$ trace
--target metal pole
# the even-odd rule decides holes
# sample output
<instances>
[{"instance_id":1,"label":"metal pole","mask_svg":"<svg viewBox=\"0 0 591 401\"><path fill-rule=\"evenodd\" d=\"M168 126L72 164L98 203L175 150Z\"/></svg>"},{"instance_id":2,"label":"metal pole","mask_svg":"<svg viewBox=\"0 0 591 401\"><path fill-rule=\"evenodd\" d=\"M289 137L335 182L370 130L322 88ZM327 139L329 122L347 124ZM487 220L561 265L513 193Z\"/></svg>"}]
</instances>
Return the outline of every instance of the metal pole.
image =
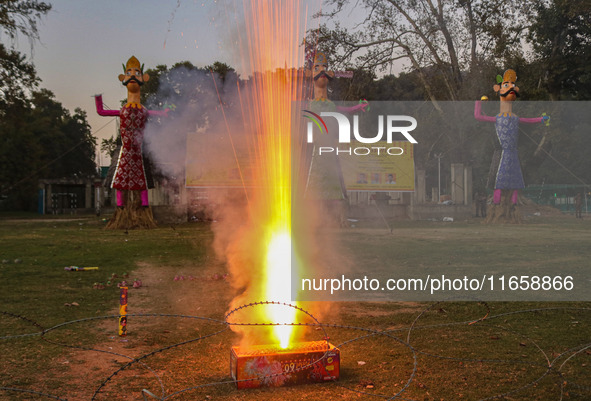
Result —
<instances>
[{"instance_id":1,"label":"metal pole","mask_svg":"<svg viewBox=\"0 0 591 401\"><path fill-rule=\"evenodd\" d=\"M436 154L435 156L438 160L438 196L437 203L440 203L441 195L441 170L440 166L441 162L441 159L443 155L441 152L440 154Z\"/></svg>"},{"instance_id":2,"label":"metal pole","mask_svg":"<svg viewBox=\"0 0 591 401\"><path fill-rule=\"evenodd\" d=\"M441 158L439 156L438 158L438 203L440 203L441 195L441 179L440 162Z\"/></svg>"}]
</instances>

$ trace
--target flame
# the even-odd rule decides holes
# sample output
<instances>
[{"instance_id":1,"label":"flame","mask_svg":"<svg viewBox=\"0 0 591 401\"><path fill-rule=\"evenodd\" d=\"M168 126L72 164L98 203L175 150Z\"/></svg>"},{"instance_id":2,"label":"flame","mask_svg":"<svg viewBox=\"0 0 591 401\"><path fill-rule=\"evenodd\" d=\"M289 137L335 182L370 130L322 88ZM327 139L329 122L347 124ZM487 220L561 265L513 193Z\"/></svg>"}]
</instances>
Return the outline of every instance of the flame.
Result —
<instances>
[{"instance_id":1,"label":"flame","mask_svg":"<svg viewBox=\"0 0 591 401\"><path fill-rule=\"evenodd\" d=\"M264 286L268 299L286 303L291 303L291 237L289 232L280 230L274 234L269 243L267 254L265 270L267 274ZM290 324L294 322L296 309L280 305L266 305L267 313L273 322L281 325L279 326L274 326L273 336L274 336L273 342L279 343L282 348L287 348L290 342L292 333L292 327Z\"/></svg>"}]
</instances>

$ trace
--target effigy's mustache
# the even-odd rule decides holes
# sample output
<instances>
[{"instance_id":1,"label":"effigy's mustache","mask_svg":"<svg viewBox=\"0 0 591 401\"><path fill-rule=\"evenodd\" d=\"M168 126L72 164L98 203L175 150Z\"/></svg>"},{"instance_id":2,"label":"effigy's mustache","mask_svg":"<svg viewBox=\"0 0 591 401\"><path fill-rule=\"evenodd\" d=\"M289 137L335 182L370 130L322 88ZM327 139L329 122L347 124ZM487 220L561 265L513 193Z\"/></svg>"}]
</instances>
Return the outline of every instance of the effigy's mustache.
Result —
<instances>
[{"instance_id":1,"label":"effigy's mustache","mask_svg":"<svg viewBox=\"0 0 591 401\"><path fill-rule=\"evenodd\" d=\"M127 81L123 81L122 83L125 87L126 86L131 82L135 82L140 86L141 86L145 83L143 82L138 80L135 76L131 76Z\"/></svg>"},{"instance_id":2,"label":"effigy's mustache","mask_svg":"<svg viewBox=\"0 0 591 401\"><path fill-rule=\"evenodd\" d=\"M519 97L520 96L518 92L513 89L510 90L503 94L500 94L501 97L505 97L512 93L515 94L516 97Z\"/></svg>"},{"instance_id":3,"label":"effigy's mustache","mask_svg":"<svg viewBox=\"0 0 591 401\"><path fill-rule=\"evenodd\" d=\"M314 81L315 81L324 76L325 77L329 80L331 80L334 78L325 72L327 71L322 71L315 75L314 77Z\"/></svg>"}]
</instances>

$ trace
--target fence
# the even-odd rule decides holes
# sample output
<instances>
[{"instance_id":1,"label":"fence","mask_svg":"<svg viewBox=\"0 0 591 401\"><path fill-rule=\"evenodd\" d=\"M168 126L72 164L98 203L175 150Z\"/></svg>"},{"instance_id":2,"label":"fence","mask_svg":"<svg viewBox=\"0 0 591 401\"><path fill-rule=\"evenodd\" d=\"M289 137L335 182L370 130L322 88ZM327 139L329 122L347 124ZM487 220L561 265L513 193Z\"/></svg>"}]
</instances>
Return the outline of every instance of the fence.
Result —
<instances>
[{"instance_id":1,"label":"fence","mask_svg":"<svg viewBox=\"0 0 591 401\"><path fill-rule=\"evenodd\" d=\"M591 187L583 185L554 184L552 185L532 185L528 186L523 190L523 194L528 198L537 204L542 205L547 205L552 206L566 213L575 213L575 198L577 194L581 194L582 206L583 213L588 213L589 208L591 208Z\"/></svg>"}]
</instances>

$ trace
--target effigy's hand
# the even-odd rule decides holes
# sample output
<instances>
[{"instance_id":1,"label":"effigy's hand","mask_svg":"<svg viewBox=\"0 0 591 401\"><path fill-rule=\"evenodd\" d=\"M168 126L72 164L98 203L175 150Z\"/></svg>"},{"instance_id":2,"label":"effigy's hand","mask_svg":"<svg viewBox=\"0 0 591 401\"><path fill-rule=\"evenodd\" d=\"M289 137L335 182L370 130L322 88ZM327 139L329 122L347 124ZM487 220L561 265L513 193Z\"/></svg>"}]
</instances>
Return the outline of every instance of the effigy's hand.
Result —
<instances>
[{"instance_id":1,"label":"effigy's hand","mask_svg":"<svg viewBox=\"0 0 591 401\"><path fill-rule=\"evenodd\" d=\"M359 100L359 107L363 112L368 111L370 110L369 103L366 99L363 99Z\"/></svg>"},{"instance_id":2,"label":"effigy's hand","mask_svg":"<svg viewBox=\"0 0 591 401\"><path fill-rule=\"evenodd\" d=\"M176 105L174 104L169 104L165 103L163 107L164 107L164 114L167 118L169 116L168 113L170 111L174 111L176 109Z\"/></svg>"},{"instance_id":3,"label":"effigy's hand","mask_svg":"<svg viewBox=\"0 0 591 401\"><path fill-rule=\"evenodd\" d=\"M365 112L369 110L369 104L367 100L363 99L358 102L360 103L353 106L347 107L341 106L337 106L337 111L347 113L352 113L356 112L360 110Z\"/></svg>"},{"instance_id":4,"label":"effigy's hand","mask_svg":"<svg viewBox=\"0 0 591 401\"><path fill-rule=\"evenodd\" d=\"M547 126L551 125L550 124L550 116L549 116L545 113L543 113L542 116L542 122Z\"/></svg>"},{"instance_id":5,"label":"effigy's hand","mask_svg":"<svg viewBox=\"0 0 591 401\"><path fill-rule=\"evenodd\" d=\"M95 100L95 105L97 112L100 116L119 116L119 110L105 110L102 98L102 94L97 94L93 96Z\"/></svg>"}]
</instances>

